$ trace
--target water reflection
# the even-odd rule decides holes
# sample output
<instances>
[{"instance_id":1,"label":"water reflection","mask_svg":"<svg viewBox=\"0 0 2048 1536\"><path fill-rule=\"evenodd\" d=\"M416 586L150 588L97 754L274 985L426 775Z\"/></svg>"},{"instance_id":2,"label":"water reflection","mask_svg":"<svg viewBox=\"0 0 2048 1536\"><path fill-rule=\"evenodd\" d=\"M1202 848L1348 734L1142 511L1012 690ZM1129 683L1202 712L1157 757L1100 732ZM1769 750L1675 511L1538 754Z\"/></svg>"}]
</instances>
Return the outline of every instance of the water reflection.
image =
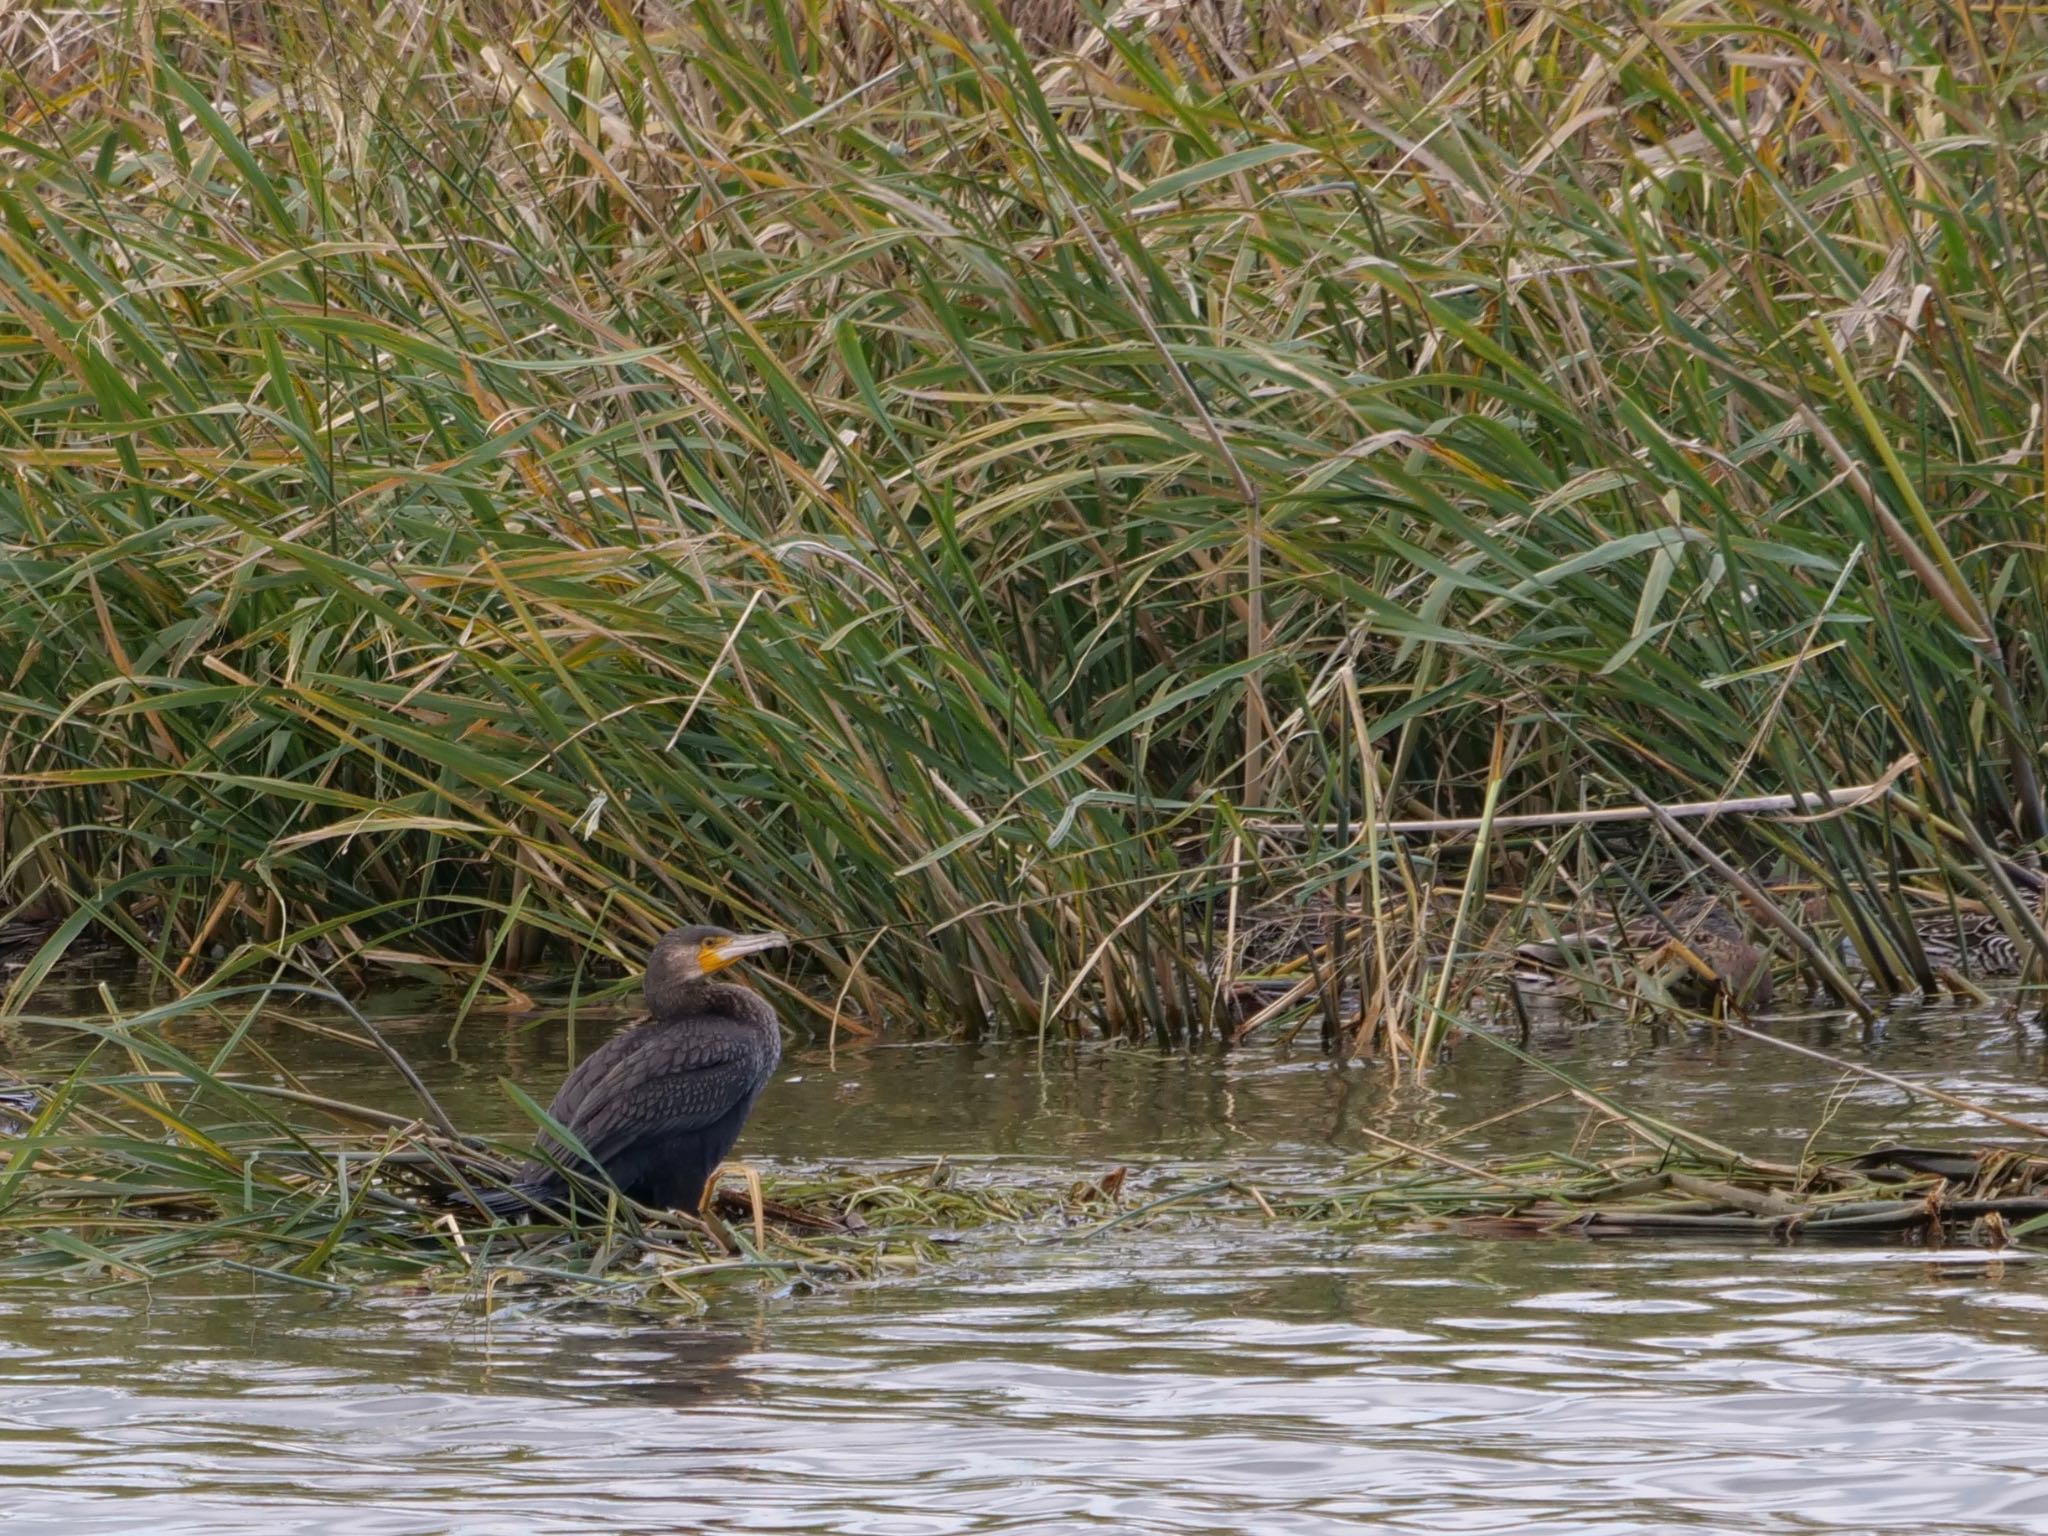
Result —
<instances>
[{"instance_id":1,"label":"water reflection","mask_svg":"<svg viewBox=\"0 0 2048 1536\"><path fill-rule=\"evenodd\" d=\"M925 1276L792 1298L767 1290L723 1299L709 1318L656 1326L594 1314L490 1318L406 1291L351 1299L165 1289L88 1297L0 1293L0 1449L10 1525L56 1531L851 1531L903 1536L992 1531L1734 1531L2048 1529L2039 1404L2048 1379L2048 1284L2028 1256L1686 1242L1479 1241L1430 1232L1350 1236L1230 1226L1129 1230L1042 1247L986 1235ZM1320 1177L1377 1147L1367 1131L1426 1136L1548 1100L1461 1143L1471 1153L1557 1142L1585 1113L1543 1070L1468 1044L1426 1088L1299 1054L1177 1058L1100 1047L1047 1054L964 1046L792 1052L747 1134L747 1154L774 1165L988 1155L1086 1171L1121 1161L1143 1176L1194 1165L1255 1166L1261 1178ZM1555 1061L1626 1100L1761 1152L1796 1152L1834 1104L1831 1139L1987 1133L1966 1114L1721 1035L1597 1027L1542 1042ZM1778 1028L2019 1114L2047 1114L2040 1035L2004 1020L1925 1009L1868 1035L1820 1020ZM502 1072L545 1092L566 1063L566 1029L473 1020L451 1055L434 1023L398 1027L453 1111L471 1124L518 1125L495 1085ZM368 1098L364 1058L331 1040L303 1035L289 1045L311 1089Z\"/></svg>"}]
</instances>

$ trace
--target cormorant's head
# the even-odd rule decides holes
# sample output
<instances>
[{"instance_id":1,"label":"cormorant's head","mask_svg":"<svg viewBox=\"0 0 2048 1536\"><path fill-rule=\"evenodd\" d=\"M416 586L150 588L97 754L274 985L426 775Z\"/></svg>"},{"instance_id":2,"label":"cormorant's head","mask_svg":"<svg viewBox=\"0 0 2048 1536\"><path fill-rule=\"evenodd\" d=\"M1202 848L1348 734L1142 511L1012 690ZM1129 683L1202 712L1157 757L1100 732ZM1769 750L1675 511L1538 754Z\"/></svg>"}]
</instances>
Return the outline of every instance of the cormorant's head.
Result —
<instances>
[{"instance_id":1,"label":"cormorant's head","mask_svg":"<svg viewBox=\"0 0 2048 1536\"><path fill-rule=\"evenodd\" d=\"M714 926L694 925L673 930L658 940L649 953L644 980L644 992L649 1010L660 1016L681 989L750 955L788 944L785 936L778 932L739 934Z\"/></svg>"}]
</instances>

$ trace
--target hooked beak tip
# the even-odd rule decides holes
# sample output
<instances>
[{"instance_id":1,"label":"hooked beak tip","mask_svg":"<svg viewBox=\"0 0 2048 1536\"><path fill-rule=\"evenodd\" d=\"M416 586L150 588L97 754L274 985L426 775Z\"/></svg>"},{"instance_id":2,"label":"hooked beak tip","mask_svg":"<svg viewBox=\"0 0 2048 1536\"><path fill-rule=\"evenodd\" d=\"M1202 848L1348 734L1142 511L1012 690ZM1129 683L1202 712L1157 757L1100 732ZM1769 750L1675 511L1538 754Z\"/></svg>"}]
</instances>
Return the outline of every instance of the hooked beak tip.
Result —
<instances>
[{"instance_id":1,"label":"hooked beak tip","mask_svg":"<svg viewBox=\"0 0 2048 1536\"><path fill-rule=\"evenodd\" d=\"M739 935L712 940L704 944L700 952L700 969L707 973L726 967L749 955L786 946L789 942L787 936L779 932L760 933Z\"/></svg>"}]
</instances>

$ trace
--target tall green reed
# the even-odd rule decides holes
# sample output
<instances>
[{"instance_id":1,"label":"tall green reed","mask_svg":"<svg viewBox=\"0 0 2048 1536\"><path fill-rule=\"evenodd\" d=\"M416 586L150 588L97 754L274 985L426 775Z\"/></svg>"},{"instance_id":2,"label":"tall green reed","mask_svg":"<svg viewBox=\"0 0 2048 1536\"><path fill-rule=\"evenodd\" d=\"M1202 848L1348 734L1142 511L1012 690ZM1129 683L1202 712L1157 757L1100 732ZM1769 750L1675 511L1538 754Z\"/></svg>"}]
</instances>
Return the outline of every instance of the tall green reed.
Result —
<instances>
[{"instance_id":1,"label":"tall green reed","mask_svg":"<svg viewBox=\"0 0 2048 1536\"><path fill-rule=\"evenodd\" d=\"M1173 1036L1216 1018L1198 955L1244 903L1363 897L1382 865L1374 815L1532 811L1864 783L1909 753L1905 816L1711 834L1869 893L1911 864L2012 907L1984 855L2039 837L2042 644L2039 230L2030 132L2047 45L2038 19L1944 7L1621 6L1192 5L1098 31L1092 14L989 6L377 7L184 7L10 22L0 112L0 901L74 916L127 932L174 978L412 969L508 996L590 948L621 963L675 914L708 912L805 934L841 1027L1104 1027ZM1557 873L1553 843L1502 839L1491 877ZM1423 970L1414 1021L1453 1001ZM1909 952L1899 909L1871 914Z\"/></svg>"}]
</instances>

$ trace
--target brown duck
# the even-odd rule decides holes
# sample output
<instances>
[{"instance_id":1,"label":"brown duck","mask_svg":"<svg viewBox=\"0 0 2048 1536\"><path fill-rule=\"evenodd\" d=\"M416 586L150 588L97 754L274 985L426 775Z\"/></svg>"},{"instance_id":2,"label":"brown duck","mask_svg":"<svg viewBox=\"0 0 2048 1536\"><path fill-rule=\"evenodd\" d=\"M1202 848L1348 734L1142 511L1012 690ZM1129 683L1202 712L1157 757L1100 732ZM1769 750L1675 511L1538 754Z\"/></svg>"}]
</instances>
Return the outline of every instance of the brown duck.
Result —
<instances>
[{"instance_id":1,"label":"brown duck","mask_svg":"<svg viewBox=\"0 0 2048 1536\"><path fill-rule=\"evenodd\" d=\"M1769 1009L1776 994L1768 952L1750 938L1736 914L1717 896L1692 896L1663 907L1661 913L1561 934L1554 940L1518 945L1511 983L1521 994L1551 994L1571 989L1578 980L1573 970L1603 958L1626 953L1638 970L1665 980L1678 1000L1701 1006L1721 994L1751 1010Z\"/></svg>"}]
</instances>

